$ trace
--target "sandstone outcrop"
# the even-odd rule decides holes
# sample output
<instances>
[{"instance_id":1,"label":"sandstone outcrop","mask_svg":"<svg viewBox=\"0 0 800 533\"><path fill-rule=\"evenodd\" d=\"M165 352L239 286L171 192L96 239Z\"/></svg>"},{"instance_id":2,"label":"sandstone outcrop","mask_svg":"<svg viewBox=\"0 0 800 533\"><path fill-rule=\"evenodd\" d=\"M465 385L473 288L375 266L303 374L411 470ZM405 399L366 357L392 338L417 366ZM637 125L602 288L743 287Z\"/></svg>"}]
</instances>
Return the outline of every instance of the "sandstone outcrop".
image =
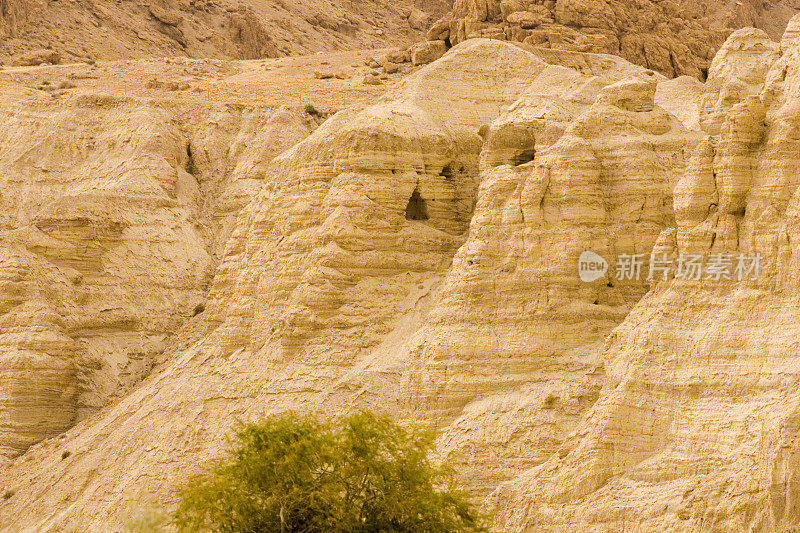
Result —
<instances>
[{"instance_id":1,"label":"sandstone outcrop","mask_svg":"<svg viewBox=\"0 0 800 533\"><path fill-rule=\"evenodd\" d=\"M617 283L606 279L588 287L571 280L578 248L588 245L604 252L648 249L672 219L671 192L693 138L681 121L655 104L665 78L614 57L522 47L499 41L472 39L403 81L373 105L346 108L259 171L242 156L227 179L219 181L233 200L205 206L204 217L220 237L196 253L221 257L202 311L169 343L164 366L116 403L56 438L39 443L5 469L0 480L18 492L0 509L1 517L42 528L76 519L86 527L101 527L124 509L131 492L147 491L168 502L173 484L193 465L219 452L233 417L256 418L270 412L299 409L331 414L366 407L427 419L442 428L441 448L475 452L462 468L464 480L478 494L484 494L520 469L543 462L596 399L602 385L598 356L604 337L646 291L645 282ZM215 158L200 157L204 144L191 143L191 162L183 150L143 159L200 177ZM68 376L74 365L60 370L57 393L72 399ZM553 331L546 341L528 346L527 327ZM68 505L60 504L76 483L81 487ZM38 394L41 404L72 406ZM44 520L36 515L45 507L59 511ZM677 106L690 123L691 105ZM157 184L170 191L169 172ZM215 139L196 127L198 139ZM32 488L59 485L43 494ZM53 475L73 481L55 485ZM179 312L192 313L192 299ZM567 169L581 168L580 178ZM635 187L624 186L635 175Z\"/></svg>"},{"instance_id":2,"label":"sandstone outcrop","mask_svg":"<svg viewBox=\"0 0 800 533\"><path fill-rule=\"evenodd\" d=\"M671 255L698 254L707 265L717 257L729 257L730 279L657 278L652 289L609 336L604 349L605 384L599 399L586 419L550 460L502 486L493 496L504 530L592 528L613 531L633 522L645 530L787 531L797 527L797 405L798 373L795 359L798 316L795 232L798 195L797 129L800 119L796 88L799 47L769 42L764 32L748 29L733 33L711 66L700 115L705 137L697 146L675 190L675 227L664 229L657 250ZM760 257L760 270L741 279L735 272L741 257Z\"/></svg>"},{"instance_id":3,"label":"sandstone outcrop","mask_svg":"<svg viewBox=\"0 0 800 533\"><path fill-rule=\"evenodd\" d=\"M174 94L156 103L148 97L134 97L131 74L146 93L159 92L135 77L136 66L126 72L122 67L121 96L77 88L73 82L38 84L39 90L24 88L18 93L4 92L0 170L2 185L0 235L0 373L4 384L0 397L0 455L13 457L45 438L57 435L98 410L142 379L159 360L170 336L190 317L202 311L214 270L238 213L260 189L266 166L276 154L304 139L317 127L317 119L289 106L236 108L210 101L197 105L196 96ZM216 76L222 72L203 62L173 66L174 71ZM81 84L94 69L85 65L71 78ZM50 67L49 75L75 71L75 67ZM48 75L46 70L36 70L34 76Z\"/></svg>"},{"instance_id":4,"label":"sandstone outcrop","mask_svg":"<svg viewBox=\"0 0 800 533\"><path fill-rule=\"evenodd\" d=\"M411 62L415 65L426 65L438 59L446 53L447 47L443 40L437 40L433 41L427 41L416 44L410 48Z\"/></svg>"},{"instance_id":5,"label":"sandstone outcrop","mask_svg":"<svg viewBox=\"0 0 800 533\"><path fill-rule=\"evenodd\" d=\"M579 255L587 249L609 258L651 250L663 229L673 223L672 190L680 177L693 137L676 118L654 104L659 78L651 72L609 71L600 76L589 76L558 66L550 66L537 77L517 102L487 128L481 159L481 185L468 239L459 251L427 321L414 336L404 377L404 393L415 417L429 417L445 428L441 437L442 451L457 450L465 459L464 470L477 492L484 494L512 471L549 459L598 396L603 374L599 357L604 339L648 289L646 280L614 280L613 269L591 285L583 282L574 274ZM486 469L488 463L503 466Z\"/></svg>"},{"instance_id":6,"label":"sandstone outcrop","mask_svg":"<svg viewBox=\"0 0 800 533\"><path fill-rule=\"evenodd\" d=\"M53 518L55 524L80 514L89 526L102 527L104 513L92 501L113 484L120 497L112 507L124 510L126 491L143 489L141 475L150 479L145 485L167 489L185 469L139 467L159 457L216 453L233 415L257 417L269 411L299 408L340 412L355 404L387 409L398 395L402 345L421 320L468 227L473 208L481 146L480 127L496 118L548 64L534 55L508 43L477 41L468 43L404 81L375 105L342 111L270 164L258 195L239 216L224 249L205 308L173 343L177 347L164 368L106 412L114 431L100 429L110 422L84 422L71 430L84 436L69 445L71 463L58 463L88 482L81 510L73 506ZM8 476L31 475L1 512L24 503L26 489L44 480L31 470L10 472ZM104 457L102 479L86 480L81 457ZM24 457L47 456L52 440L32 448ZM139 447L142 437L156 446ZM137 420L122 424L120 416Z\"/></svg>"},{"instance_id":7,"label":"sandstone outcrop","mask_svg":"<svg viewBox=\"0 0 800 533\"><path fill-rule=\"evenodd\" d=\"M201 182L186 170L194 170L187 154L187 141L160 110L133 104L106 111L90 104L43 119L27 109L4 110L4 142L3 255L3 354L0 364L4 382L0 453L17 453L43 438L61 432L146 375L168 336L200 305L213 268L211 240L203 231ZM233 173L228 194L248 178ZM234 209L235 205L211 214L210 223ZM260 125L269 132L269 118Z\"/></svg>"}]
</instances>

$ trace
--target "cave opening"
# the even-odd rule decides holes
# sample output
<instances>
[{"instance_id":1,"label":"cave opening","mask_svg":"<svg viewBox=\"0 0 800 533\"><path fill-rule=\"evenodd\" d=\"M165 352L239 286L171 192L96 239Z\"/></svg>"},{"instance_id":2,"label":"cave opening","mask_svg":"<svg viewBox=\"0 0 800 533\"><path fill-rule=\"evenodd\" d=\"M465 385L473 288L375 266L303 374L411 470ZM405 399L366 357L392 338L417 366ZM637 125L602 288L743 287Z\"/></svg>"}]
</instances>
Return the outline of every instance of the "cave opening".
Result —
<instances>
[{"instance_id":1,"label":"cave opening","mask_svg":"<svg viewBox=\"0 0 800 533\"><path fill-rule=\"evenodd\" d=\"M426 203L420 194L419 190L415 188L407 204L405 212L405 218L408 220L416 220L420 221L429 219Z\"/></svg>"},{"instance_id":2,"label":"cave opening","mask_svg":"<svg viewBox=\"0 0 800 533\"><path fill-rule=\"evenodd\" d=\"M514 157L513 162L514 166L519 166L529 162L533 161L535 157L535 148L530 150L526 150L516 154Z\"/></svg>"},{"instance_id":3,"label":"cave opening","mask_svg":"<svg viewBox=\"0 0 800 533\"><path fill-rule=\"evenodd\" d=\"M449 165L444 166L440 174L440 176L449 181L453 179L453 171L451 165L447 164Z\"/></svg>"}]
</instances>

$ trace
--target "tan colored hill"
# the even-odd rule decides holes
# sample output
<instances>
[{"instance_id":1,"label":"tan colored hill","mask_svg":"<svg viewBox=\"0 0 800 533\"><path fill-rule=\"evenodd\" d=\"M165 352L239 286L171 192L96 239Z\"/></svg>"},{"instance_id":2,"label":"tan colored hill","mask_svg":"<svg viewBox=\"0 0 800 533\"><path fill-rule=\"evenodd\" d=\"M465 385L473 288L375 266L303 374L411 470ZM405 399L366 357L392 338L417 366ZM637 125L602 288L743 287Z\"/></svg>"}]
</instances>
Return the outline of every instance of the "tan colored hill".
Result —
<instances>
[{"instance_id":1,"label":"tan colored hill","mask_svg":"<svg viewBox=\"0 0 800 533\"><path fill-rule=\"evenodd\" d=\"M672 224L671 191L698 136L686 127L696 123L698 98L676 104L661 97L679 86L699 92L689 79L671 81L615 57L523 47L479 38L463 43L440 60L406 77L389 91L363 84L364 61L327 61L344 79L315 80L308 67L294 90L351 104L317 128L317 119L291 110L267 110L256 102L266 85L281 85L275 64L240 64L241 72L222 72L227 62L129 63L114 67L83 90L56 98L18 87L33 76L69 71L67 67L12 70L6 154L9 178L22 169L29 183L48 188L7 202L4 376L9 383L2 439L7 462L0 479L15 494L0 506L1 523L39 529L72 523L96 531L115 525L133 498L146 493L168 505L176 482L220 451L232 420L293 409L333 414L367 406L431 423L442 429L441 450L461 450L463 481L479 496L553 454L598 398L603 382L600 352L604 338L648 289L643 281L587 288L573 277L575 250L591 246L604 251L652 248L662 229ZM146 69L164 68L171 78L128 85L122 77L134 69L139 80ZM28 446L81 420L76 426L16 456ZM186 98L163 91L186 82ZM114 401L161 360L141 385ZM51 131L46 151L34 143ZM176 337L167 336L183 320L189 321Z\"/></svg>"},{"instance_id":2,"label":"tan colored hill","mask_svg":"<svg viewBox=\"0 0 800 533\"><path fill-rule=\"evenodd\" d=\"M20 192L5 198L4 326L2 372L9 387L2 398L6 415L0 421L4 454L12 461L2 478L34 476L7 488L17 491L0 512L53 505L47 497L26 502L25 488L47 483L28 462L63 440L49 440L12 460L30 445L88 417L71 430L81 441L66 444L74 461L58 463L85 480L82 464L104 474L81 490L79 507L55 505L49 524L77 520L101 530L109 512L93 500L103 491L117 492L112 513L124 512L128 491L139 492L146 472L158 473L164 497L185 469L155 468L147 450L184 456L186 445L205 456L218 448L234 412L244 416L294 408L339 412L358 405L389 408L401 400L401 370L408 353L402 346L421 324L470 222L479 177L480 131L537 80L550 79L553 61L588 72L565 69L581 80L601 76L574 105L586 106L597 88L643 70L616 58L522 49L509 44L477 40L410 76L383 97L384 87L364 84L367 57L285 59L278 62L140 61L97 66L20 68L6 71L5 190ZM332 105L346 108L317 128L318 119L303 112L305 102L325 112ZM132 393L114 401L162 359L165 366ZM341 76L321 81L313 72L324 67ZM19 524L35 524L35 514L7 518ZM293 103L295 110L264 106L265 93L276 105ZM168 335L188 318L188 327L173 340ZM99 420L89 416L110 401ZM139 447L141 439L151 440L157 448ZM58 90L64 80L77 87Z\"/></svg>"},{"instance_id":3,"label":"tan colored hill","mask_svg":"<svg viewBox=\"0 0 800 533\"><path fill-rule=\"evenodd\" d=\"M223 451L232 422L294 409L330 417L364 407L437 428L439 453L457 452L460 479L476 498L496 510L496 527L504 531L620 531L633 525L643 531L789 531L800 526L796 494L797 458L797 232L800 17L795 17L779 43L752 27L732 33L709 66L707 83L686 75L671 79L619 57L485 38L465 39L427 67L410 66L402 51L345 52L259 61L156 59L6 69L0 73L0 130L0 376L0 529L113 531L136 500L172 506L177 484ZM712 254L760 254L763 268L755 279L647 279L650 252L711 260ZM586 249L608 258L611 269L589 283L580 279L576 263ZM621 253L648 257L638 278L615 277Z\"/></svg>"},{"instance_id":4,"label":"tan colored hill","mask_svg":"<svg viewBox=\"0 0 800 533\"><path fill-rule=\"evenodd\" d=\"M575 529L586 523L603 530L618 530L633 522L644 531L687 529L702 531L790 531L798 527L797 485L798 461L797 271L798 137L798 18L793 19L782 42L772 42L764 32L748 28L735 32L715 58L702 100L700 116L704 137L695 149L674 189L675 226L663 230L656 250L671 254L699 254L708 262L716 254L760 256L760 273L730 282L672 278L658 281L606 341L602 354L606 375L601 396L571 438L543 464L502 485L492 498L501 511L501 527L506 530L539 529Z\"/></svg>"},{"instance_id":5,"label":"tan colored hill","mask_svg":"<svg viewBox=\"0 0 800 533\"><path fill-rule=\"evenodd\" d=\"M201 0L152 0L147 2L98 0L4 0L0 12L0 61L16 63L57 62L167 56L250 59L349 49L378 48L412 42L420 38L430 18L438 16L449 7L445 0L422 2L419 9L411 0L398 2L357 0L351 3L338 0L252 0L223 0L216 2Z\"/></svg>"},{"instance_id":6,"label":"tan colored hill","mask_svg":"<svg viewBox=\"0 0 800 533\"><path fill-rule=\"evenodd\" d=\"M373 99L402 74L372 76L369 54L361 52L255 62L177 59L7 69L1 73L4 133L0 145L3 214L0 218L2 327L0 333L3 413L0 417L0 453L15 455L45 437L61 432L105 405L147 374L159 358L170 335L200 309L238 212L260 188L268 161L312 132L327 114L363 99ZM335 72L321 80L318 70Z\"/></svg>"}]
</instances>

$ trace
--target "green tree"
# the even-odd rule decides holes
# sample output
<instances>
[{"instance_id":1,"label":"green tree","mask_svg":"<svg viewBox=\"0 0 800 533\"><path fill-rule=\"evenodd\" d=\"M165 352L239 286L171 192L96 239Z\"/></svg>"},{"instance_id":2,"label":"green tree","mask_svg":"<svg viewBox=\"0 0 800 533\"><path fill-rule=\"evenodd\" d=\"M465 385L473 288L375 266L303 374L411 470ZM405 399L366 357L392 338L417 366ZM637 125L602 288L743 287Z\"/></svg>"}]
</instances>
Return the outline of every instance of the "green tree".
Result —
<instances>
[{"instance_id":1,"label":"green tree","mask_svg":"<svg viewBox=\"0 0 800 533\"><path fill-rule=\"evenodd\" d=\"M240 424L228 456L218 462L206 473L190 481L181 491L175 522L181 532L212 531L236 533L395 532L486 532L483 516L473 510L466 495L454 487L451 468L433 466L427 456L434 443L431 433L403 429L387 418L361 412L336 422L325 422L289 415L269 418L259 424Z\"/></svg>"}]
</instances>

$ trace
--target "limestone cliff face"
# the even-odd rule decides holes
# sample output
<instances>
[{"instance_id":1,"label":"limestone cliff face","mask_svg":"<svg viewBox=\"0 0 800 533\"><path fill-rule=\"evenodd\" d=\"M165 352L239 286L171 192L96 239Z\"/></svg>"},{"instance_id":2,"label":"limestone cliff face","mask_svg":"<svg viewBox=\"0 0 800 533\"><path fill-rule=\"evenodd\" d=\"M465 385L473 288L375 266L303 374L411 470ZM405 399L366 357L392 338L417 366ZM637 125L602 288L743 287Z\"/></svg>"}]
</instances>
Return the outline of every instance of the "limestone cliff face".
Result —
<instances>
[{"instance_id":1,"label":"limestone cliff face","mask_svg":"<svg viewBox=\"0 0 800 533\"><path fill-rule=\"evenodd\" d=\"M409 296L410 281L424 287L447 269L470 220L477 181L477 161L480 148L479 125L496 116L510 96L523 88L520 78L543 67L543 62L520 49L482 43L454 53L447 61L417 74L375 106L342 112L330 119L310 137L276 159L270 169L268 182L240 218L226 251L226 256L210 297L209 312L224 324L214 333L225 347L272 352L271 358L302 361L311 366L351 364L354 356L377 346ZM491 76L466 64L482 53L500 60L504 68ZM440 84L452 85L444 73L462 71L466 81L458 89L437 95ZM495 100L492 94L470 103L463 96L488 93L489 87L506 87ZM452 113L460 106L473 113Z\"/></svg>"},{"instance_id":2,"label":"limestone cliff face","mask_svg":"<svg viewBox=\"0 0 800 533\"><path fill-rule=\"evenodd\" d=\"M145 371L146 360L168 333L200 302L202 280L208 278L211 260L190 220L197 183L185 170L186 151L176 131L159 111L146 109L116 110L110 113L91 107L45 117L23 110L6 111L2 205L4 270L8 281L3 287L4 314L2 371L9 388L3 387L2 452L19 451L44 437L57 433L98 407L126 381ZM49 377L43 384L33 377L39 373ZM119 142L125 149L114 150Z\"/></svg>"},{"instance_id":3,"label":"limestone cliff face","mask_svg":"<svg viewBox=\"0 0 800 533\"><path fill-rule=\"evenodd\" d=\"M598 358L604 338L646 292L646 280L615 280L613 269L589 285L575 276L579 254L588 249L608 258L651 250L663 228L673 225L672 190L679 178L693 137L676 118L653 103L660 80L652 72L624 73L611 70L600 76L589 76L558 66L550 66L534 80L522 97L488 128L481 158L481 185L468 239L460 249L425 325L416 333L404 379L409 405L417 415L428 416L448 427L442 437L444 447L459 449L480 490L491 490L506 473L542 461L554 453L582 414L596 399L602 376ZM484 468L488 460L501 468Z\"/></svg>"},{"instance_id":4,"label":"limestone cliff face","mask_svg":"<svg viewBox=\"0 0 800 533\"><path fill-rule=\"evenodd\" d=\"M238 202L205 201L215 192L233 195L252 170L208 168L210 159L239 160L234 146L232 155L211 147L214 139L227 136L201 119L192 125L205 144L196 143L193 158L190 140L176 125L174 118L157 107L134 102L77 98L63 106L27 99L3 109L2 165L0 169L0 280L0 372L4 385L0 394L0 454L13 456L45 438L56 435L90 415L149 373L165 346L166 339L201 306L214 269L215 234L225 235L224 218L236 213L248 191L237 191ZM283 138L292 144L310 132L301 119L281 110L262 116L228 117L242 139L258 138L278 150ZM241 159L241 165L271 157L262 149Z\"/></svg>"},{"instance_id":5,"label":"limestone cliff face","mask_svg":"<svg viewBox=\"0 0 800 533\"><path fill-rule=\"evenodd\" d=\"M260 192L239 215L225 245L205 309L175 340L168 364L120 402L71 430L78 437L72 457L99 459L100 478L76 463L60 463L48 476L65 467L87 483L79 504L64 509L92 527L102 527L110 519L93 501L108 489L116 492L114 512L124 511L126 493L163 487L165 497L176 480L185 474L185 460L198 464L219 451L234 415L247 418L289 409L315 410L329 414L366 406L395 412L403 352L399 349L418 326L465 235L473 210L482 140L477 132L510 105L548 63L520 47L494 41L473 41L407 79L373 106L348 108L329 119L310 136L273 160L259 184ZM246 189L249 163L242 158L229 178ZM24 457L48 458L53 440L32 448ZM10 472L23 464L15 462L7 474L29 476L30 486L44 480L30 470ZM192 145L193 167L214 164L198 155L197 145ZM54 504L65 495L53 493L55 500L39 499L33 506ZM180 456L182 460L152 468L153 462ZM66 516L54 515L47 523L60 523ZM12 505L22 505L27 496L20 496ZM223 232L228 215L218 219ZM31 514L25 523L37 523ZM152 444L140 447L143 438Z\"/></svg>"},{"instance_id":6,"label":"limestone cliff face","mask_svg":"<svg viewBox=\"0 0 800 533\"><path fill-rule=\"evenodd\" d=\"M699 254L708 263L715 254L761 256L761 275L738 282L732 260L732 281L669 279L659 281L607 339L604 353L606 380L600 399L569 441L549 461L501 487L492 498L501 511L501 523L507 530L572 528L580 525L614 531L632 521L649 530L664 529L782 531L796 526L800 517L797 501L798 374L796 360L798 311L796 246L798 187L798 52L793 20L782 43L772 43L762 31L742 30L732 34L712 65L700 117L706 138L698 144L675 191L675 227L663 231L660 249L672 254Z\"/></svg>"}]
</instances>

